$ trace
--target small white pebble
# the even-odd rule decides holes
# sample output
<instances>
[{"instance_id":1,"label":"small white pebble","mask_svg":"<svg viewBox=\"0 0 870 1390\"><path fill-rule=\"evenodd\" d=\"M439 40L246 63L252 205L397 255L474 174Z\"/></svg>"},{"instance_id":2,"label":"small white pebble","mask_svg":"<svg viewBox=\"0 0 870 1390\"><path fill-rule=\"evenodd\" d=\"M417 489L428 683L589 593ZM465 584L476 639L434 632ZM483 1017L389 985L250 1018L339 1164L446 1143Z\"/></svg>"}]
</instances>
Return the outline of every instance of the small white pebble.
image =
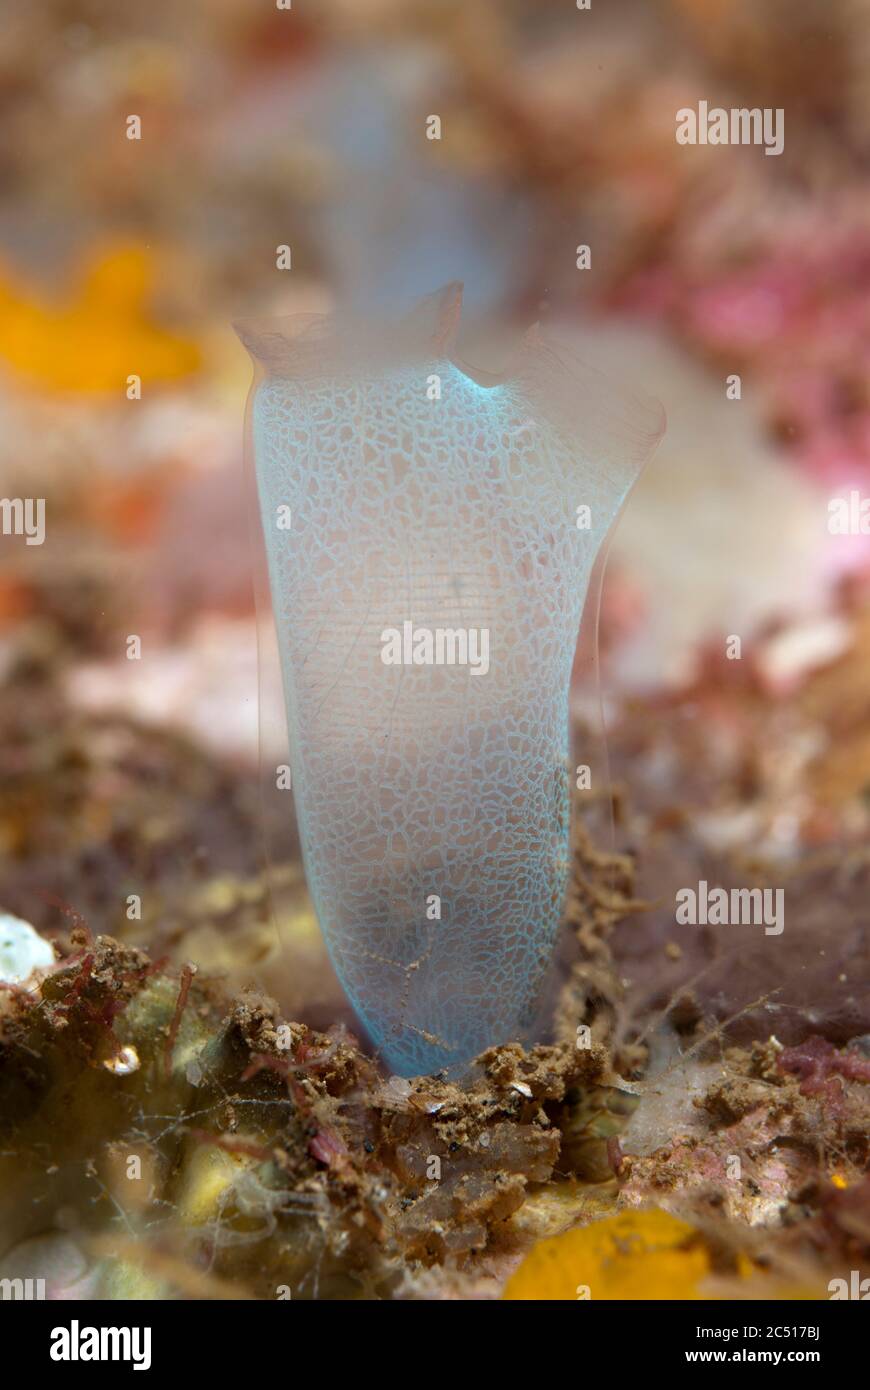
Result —
<instances>
[{"instance_id":1,"label":"small white pebble","mask_svg":"<svg viewBox=\"0 0 870 1390\"><path fill-rule=\"evenodd\" d=\"M22 984L28 980L34 971L47 969L56 963L52 945L38 934L30 924L9 914L0 914L0 981L11 984Z\"/></svg>"},{"instance_id":2,"label":"small white pebble","mask_svg":"<svg viewBox=\"0 0 870 1390\"><path fill-rule=\"evenodd\" d=\"M510 1083L511 1089L523 1096L530 1099L533 1097L533 1093L531 1089L526 1083L514 1081Z\"/></svg>"},{"instance_id":3,"label":"small white pebble","mask_svg":"<svg viewBox=\"0 0 870 1390\"><path fill-rule=\"evenodd\" d=\"M128 1075L138 1070L141 1064L137 1051L132 1045L124 1045L114 1057L104 1060L104 1067L116 1075Z\"/></svg>"}]
</instances>

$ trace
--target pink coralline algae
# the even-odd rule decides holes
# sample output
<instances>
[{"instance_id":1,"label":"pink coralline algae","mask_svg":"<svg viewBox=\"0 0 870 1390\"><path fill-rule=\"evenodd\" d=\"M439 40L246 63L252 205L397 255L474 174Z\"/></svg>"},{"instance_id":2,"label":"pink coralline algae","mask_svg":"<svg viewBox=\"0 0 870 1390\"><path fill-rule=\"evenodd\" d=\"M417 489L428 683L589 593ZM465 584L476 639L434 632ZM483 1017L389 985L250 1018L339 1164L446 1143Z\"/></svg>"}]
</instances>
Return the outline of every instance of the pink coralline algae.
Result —
<instances>
[{"instance_id":1,"label":"pink coralline algae","mask_svg":"<svg viewBox=\"0 0 870 1390\"><path fill-rule=\"evenodd\" d=\"M862 1056L856 1051L838 1051L830 1041L815 1034L798 1045L784 1049L778 1059L779 1070L801 1077L800 1091L803 1096L818 1096L833 1099L841 1093L841 1088L834 1078L838 1076L851 1081L870 1082L870 1059Z\"/></svg>"}]
</instances>

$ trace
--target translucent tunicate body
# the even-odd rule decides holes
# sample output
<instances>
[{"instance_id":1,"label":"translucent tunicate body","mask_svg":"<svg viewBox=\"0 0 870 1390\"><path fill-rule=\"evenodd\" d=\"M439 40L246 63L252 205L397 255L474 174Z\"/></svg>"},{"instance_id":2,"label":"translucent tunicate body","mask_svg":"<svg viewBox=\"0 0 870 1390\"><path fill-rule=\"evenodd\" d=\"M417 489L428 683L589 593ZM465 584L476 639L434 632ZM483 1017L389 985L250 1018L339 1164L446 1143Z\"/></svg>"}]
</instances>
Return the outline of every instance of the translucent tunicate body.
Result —
<instances>
[{"instance_id":1,"label":"translucent tunicate body","mask_svg":"<svg viewBox=\"0 0 870 1390\"><path fill-rule=\"evenodd\" d=\"M286 699L294 795L308 883L335 968L349 997L392 1071L407 1075L459 1068L487 1046L529 1033L560 921L570 860L569 685L578 632L596 559L618 507L661 427L655 409L592 400L588 442L576 434L572 374L541 345L532 349L515 378L486 388L444 356L331 356L273 352L273 361L254 387L251 416L258 496ZM615 437L627 457L613 459Z\"/></svg>"}]
</instances>

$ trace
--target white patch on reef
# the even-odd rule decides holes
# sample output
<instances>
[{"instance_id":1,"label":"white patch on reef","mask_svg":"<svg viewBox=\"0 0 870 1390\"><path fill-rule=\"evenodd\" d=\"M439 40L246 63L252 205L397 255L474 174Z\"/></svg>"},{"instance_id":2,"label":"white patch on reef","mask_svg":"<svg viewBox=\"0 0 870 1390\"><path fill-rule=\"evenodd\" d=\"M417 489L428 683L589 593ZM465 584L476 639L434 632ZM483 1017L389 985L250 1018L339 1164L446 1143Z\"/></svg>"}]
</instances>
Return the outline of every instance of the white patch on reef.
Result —
<instances>
[{"instance_id":1,"label":"white patch on reef","mask_svg":"<svg viewBox=\"0 0 870 1390\"><path fill-rule=\"evenodd\" d=\"M30 924L10 914L0 914L0 981L9 984L21 985L28 981L35 971L48 969L55 964L55 955L52 945L38 934Z\"/></svg>"},{"instance_id":2,"label":"white patch on reef","mask_svg":"<svg viewBox=\"0 0 870 1390\"><path fill-rule=\"evenodd\" d=\"M31 1285L45 1289L38 1296L49 1300L91 1300L98 1296L99 1267L91 1264L79 1245L66 1233L47 1232L25 1239L0 1256L0 1277L8 1280L31 1281Z\"/></svg>"},{"instance_id":3,"label":"white patch on reef","mask_svg":"<svg viewBox=\"0 0 870 1390\"><path fill-rule=\"evenodd\" d=\"M682 1138L701 1138L709 1129L709 1119L694 1102L702 1100L715 1082L724 1078L725 1074L721 1063L701 1061L680 1055L678 1040L668 1029L657 1031L650 1040L650 1070L641 1084L641 1098L620 1139L625 1154L647 1156L666 1145Z\"/></svg>"},{"instance_id":4,"label":"white patch on reef","mask_svg":"<svg viewBox=\"0 0 870 1390\"><path fill-rule=\"evenodd\" d=\"M802 472L795 459L771 444L759 403L745 398L738 407L724 398L719 381L664 335L653 330L598 324L589 329L559 329L554 323L552 336L612 378L624 377L662 402L669 420L663 440L632 494L612 540L607 583L619 574L646 603L644 617L613 653L615 685L642 690L678 685L694 677L699 649L722 631L741 634L745 645L762 634L772 620L816 624L831 589L837 539L828 537L826 505L829 493Z\"/></svg>"}]
</instances>

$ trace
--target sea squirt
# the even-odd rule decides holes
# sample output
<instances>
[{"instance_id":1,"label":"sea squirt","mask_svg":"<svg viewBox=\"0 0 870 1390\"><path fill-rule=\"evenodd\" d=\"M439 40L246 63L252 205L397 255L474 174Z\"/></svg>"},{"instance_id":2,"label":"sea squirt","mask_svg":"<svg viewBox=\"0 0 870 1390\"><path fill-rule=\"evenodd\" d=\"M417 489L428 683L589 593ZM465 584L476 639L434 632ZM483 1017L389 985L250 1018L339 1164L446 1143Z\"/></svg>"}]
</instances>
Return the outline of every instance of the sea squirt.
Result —
<instances>
[{"instance_id":1,"label":"sea squirt","mask_svg":"<svg viewBox=\"0 0 870 1390\"><path fill-rule=\"evenodd\" d=\"M287 708L293 790L309 887L333 963L353 1005L390 1069L402 1076L460 1069L486 1046L529 1035L559 926L567 881L570 831L569 686L582 615L597 623L596 589L605 543L621 505L663 432L661 407L616 390L594 371L530 333L507 377L485 386L450 357L461 293L453 284L424 301L405 321L389 329L344 328L328 319L243 320L236 329L256 362L248 425Z\"/></svg>"}]
</instances>

